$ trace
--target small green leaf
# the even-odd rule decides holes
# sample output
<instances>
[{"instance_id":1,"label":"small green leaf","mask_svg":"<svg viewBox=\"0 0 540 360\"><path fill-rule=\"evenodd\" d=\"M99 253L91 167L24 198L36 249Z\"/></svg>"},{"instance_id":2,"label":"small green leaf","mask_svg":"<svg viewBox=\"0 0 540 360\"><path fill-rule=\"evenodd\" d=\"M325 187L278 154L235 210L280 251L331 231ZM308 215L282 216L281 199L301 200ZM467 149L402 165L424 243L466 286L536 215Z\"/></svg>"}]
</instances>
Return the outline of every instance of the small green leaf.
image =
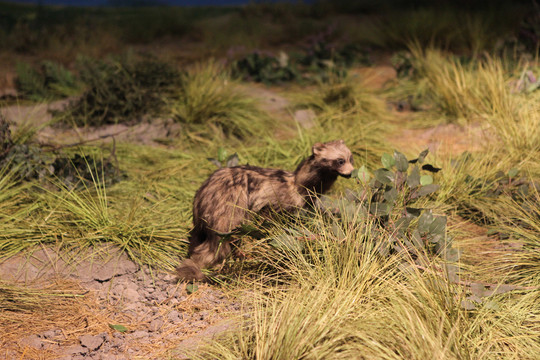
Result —
<instances>
[{"instance_id":1,"label":"small green leaf","mask_svg":"<svg viewBox=\"0 0 540 360\"><path fill-rule=\"evenodd\" d=\"M407 229L412 219L412 218L408 216L404 216L396 221L394 227L395 225L395 232L401 236L403 236L404 233Z\"/></svg>"},{"instance_id":2,"label":"small green leaf","mask_svg":"<svg viewBox=\"0 0 540 360\"><path fill-rule=\"evenodd\" d=\"M513 168L508 171L508 177L512 178L516 176L518 174L518 170L517 168Z\"/></svg>"},{"instance_id":3,"label":"small green leaf","mask_svg":"<svg viewBox=\"0 0 540 360\"><path fill-rule=\"evenodd\" d=\"M415 229L412 234L411 239L412 242L417 249L422 249L424 248L424 244L422 240L421 236L418 230L419 229Z\"/></svg>"},{"instance_id":4,"label":"small green leaf","mask_svg":"<svg viewBox=\"0 0 540 360\"><path fill-rule=\"evenodd\" d=\"M433 220L429 227L429 233L432 235L444 235L445 233L446 228L447 220L446 216L436 216Z\"/></svg>"},{"instance_id":5,"label":"small green leaf","mask_svg":"<svg viewBox=\"0 0 540 360\"><path fill-rule=\"evenodd\" d=\"M420 184L424 186L427 185L429 185L433 183L433 177L430 175L424 175L420 177Z\"/></svg>"},{"instance_id":6,"label":"small green leaf","mask_svg":"<svg viewBox=\"0 0 540 360\"><path fill-rule=\"evenodd\" d=\"M397 151L394 151L394 157L397 171L406 172L408 168L409 164L407 158L401 153Z\"/></svg>"},{"instance_id":7,"label":"small green leaf","mask_svg":"<svg viewBox=\"0 0 540 360\"><path fill-rule=\"evenodd\" d=\"M109 327L112 328L112 329L123 333L124 332L128 331L128 330L125 326L117 324L109 324Z\"/></svg>"},{"instance_id":8,"label":"small green leaf","mask_svg":"<svg viewBox=\"0 0 540 360\"><path fill-rule=\"evenodd\" d=\"M384 198L388 203L393 204L395 201L398 195L398 193L395 187L391 187L389 190L384 193Z\"/></svg>"},{"instance_id":9,"label":"small green leaf","mask_svg":"<svg viewBox=\"0 0 540 360\"><path fill-rule=\"evenodd\" d=\"M485 308L490 309L488 310L499 311L500 309L500 307L498 303L492 300L489 300L484 303Z\"/></svg>"},{"instance_id":10,"label":"small green leaf","mask_svg":"<svg viewBox=\"0 0 540 360\"><path fill-rule=\"evenodd\" d=\"M384 168L388 169L389 171L395 164L395 159L390 154L386 153L384 153L381 158L381 162Z\"/></svg>"},{"instance_id":11,"label":"small green leaf","mask_svg":"<svg viewBox=\"0 0 540 360\"><path fill-rule=\"evenodd\" d=\"M339 239L344 239L346 236L340 224L336 221L335 220L332 224L332 232L335 237Z\"/></svg>"},{"instance_id":12,"label":"small green leaf","mask_svg":"<svg viewBox=\"0 0 540 360\"><path fill-rule=\"evenodd\" d=\"M354 171L358 171L357 172L356 176L352 175L357 178L361 181L361 182L365 184L369 182L371 176L370 175L365 165L363 165L358 169Z\"/></svg>"},{"instance_id":13,"label":"small green leaf","mask_svg":"<svg viewBox=\"0 0 540 360\"><path fill-rule=\"evenodd\" d=\"M461 250L453 248L449 248L451 249L446 249L445 254L445 259L450 262L457 262L461 256Z\"/></svg>"},{"instance_id":14,"label":"small green leaf","mask_svg":"<svg viewBox=\"0 0 540 360\"><path fill-rule=\"evenodd\" d=\"M425 158L428 154L429 153L429 149L426 149L420 153L418 157L418 162L420 163L424 163L422 162L426 159Z\"/></svg>"},{"instance_id":15,"label":"small green leaf","mask_svg":"<svg viewBox=\"0 0 540 360\"><path fill-rule=\"evenodd\" d=\"M427 211L423 212L421 216L419 217L417 227L418 225L418 230L423 233L427 233L429 231L429 227L433 221L433 216L430 209L430 211Z\"/></svg>"},{"instance_id":16,"label":"small green leaf","mask_svg":"<svg viewBox=\"0 0 540 360\"><path fill-rule=\"evenodd\" d=\"M407 183L409 187L410 188L414 188L420 185L420 172L418 166L414 166L411 172L408 176L407 179Z\"/></svg>"},{"instance_id":17,"label":"small green leaf","mask_svg":"<svg viewBox=\"0 0 540 360\"><path fill-rule=\"evenodd\" d=\"M395 177L393 172L389 171L386 169L378 169L374 171L374 175L377 180L383 184L390 184L393 182L394 178Z\"/></svg>"},{"instance_id":18,"label":"small green leaf","mask_svg":"<svg viewBox=\"0 0 540 360\"><path fill-rule=\"evenodd\" d=\"M423 186L412 196L411 196L413 199L433 193L438 190L440 186L438 185L432 184L428 184L430 185Z\"/></svg>"},{"instance_id":19,"label":"small green leaf","mask_svg":"<svg viewBox=\"0 0 540 360\"><path fill-rule=\"evenodd\" d=\"M369 209L370 213L376 216L381 216L388 215L391 209L386 203L378 203L376 202L371 204Z\"/></svg>"},{"instance_id":20,"label":"small green leaf","mask_svg":"<svg viewBox=\"0 0 540 360\"><path fill-rule=\"evenodd\" d=\"M196 284L191 284L191 283L186 285L186 290L187 294L191 295L191 294L195 293L198 289L198 285Z\"/></svg>"},{"instance_id":21,"label":"small green leaf","mask_svg":"<svg viewBox=\"0 0 540 360\"><path fill-rule=\"evenodd\" d=\"M420 216L423 209L419 208L406 207L406 212L408 217L418 217Z\"/></svg>"},{"instance_id":22,"label":"small green leaf","mask_svg":"<svg viewBox=\"0 0 540 360\"><path fill-rule=\"evenodd\" d=\"M227 158L228 153L226 149L222 147L219 147L218 150L218 155L217 160L221 162L225 162Z\"/></svg>"}]
</instances>

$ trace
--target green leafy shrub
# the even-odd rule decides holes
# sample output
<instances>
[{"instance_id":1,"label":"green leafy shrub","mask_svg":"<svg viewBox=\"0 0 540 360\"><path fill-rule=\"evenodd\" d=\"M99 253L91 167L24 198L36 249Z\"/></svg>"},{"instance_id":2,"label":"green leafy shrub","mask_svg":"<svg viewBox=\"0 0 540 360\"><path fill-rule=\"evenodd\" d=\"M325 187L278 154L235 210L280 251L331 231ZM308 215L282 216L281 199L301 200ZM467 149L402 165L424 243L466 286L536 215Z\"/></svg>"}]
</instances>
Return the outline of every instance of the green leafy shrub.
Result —
<instances>
[{"instance_id":1,"label":"green leafy shrub","mask_svg":"<svg viewBox=\"0 0 540 360\"><path fill-rule=\"evenodd\" d=\"M342 223L365 223L368 217L375 217L379 227L374 232L382 232L388 236L374 236L382 242L375 245L381 255L386 256L392 253L412 255L421 260L425 253L430 253L442 255L448 260L457 261L459 257L457 251L451 248L451 240L446 234L446 216L434 215L431 209L416 207L421 203L421 199L439 190L439 185L433 184L433 178L430 174L441 170L429 164L423 164L429 151L425 150L415 159L408 161L404 155L397 151L392 155L385 153L381 159L383 167L373 171L373 179L364 166L354 172L353 177L358 179L364 184L358 192L349 190L345 198L334 200L324 197L322 201L323 210L338 214ZM332 225L339 231L342 225L336 222Z\"/></svg>"},{"instance_id":2,"label":"green leafy shrub","mask_svg":"<svg viewBox=\"0 0 540 360\"><path fill-rule=\"evenodd\" d=\"M47 178L55 178L71 188L86 183L98 181L108 185L118 182L124 177L116 165L112 163L116 160L113 152L108 159L99 159L93 156L76 154L72 155L63 153L59 151L47 151L41 146L30 141L20 142L13 141L9 124L0 114L0 169L11 171L13 176L20 181L28 181Z\"/></svg>"},{"instance_id":3,"label":"green leafy shrub","mask_svg":"<svg viewBox=\"0 0 540 360\"><path fill-rule=\"evenodd\" d=\"M17 76L16 83L18 93L23 97L35 101L42 101L67 97L77 94L81 89L81 85L74 75L62 65L51 61L43 61L38 69L37 69L26 63L18 63L16 67Z\"/></svg>"},{"instance_id":4,"label":"green leafy shrub","mask_svg":"<svg viewBox=\"0 0 540 360\"><path fill-rule=\"evenodd\" d=\"M80 59L78 64L81 81L86 84L87 89L80 99L71 102L67 108L59 115L64 122L71 122L79 126L86 125L95 126L140 120L143 115L150 114L154 115L163 113L166 109L167 99L179 83L181 77L179 71L169 64L149 57L135 58L129 54L118 58L99 61L88 59Z\"/></svg>"},{"instance_id":5,"label":"green leafy shrub","mask_svg":"<svg viewBox=\"0 0 540 360\"><path fill-rule=\"evenodd\" d=\"M8 122L1 113L0 115L0 158L2 158L8 152L12 145L11 133L10 126Z\"/></svg>"},{"instance_id":6,"label":"green leafy shrub","mask_svg":"<svg viewBox=\"0 0 540 360\"><path fill-rule=\"evenodd\" d=\"M250 81L261 82L265 84L272 84L297 80L300 77L298 71L289 62L288 56L283 52L281 52L279 58L269 55L265 55L258 52L255 52L233 63L233 75Z\"/></svg>"}]
</instances>

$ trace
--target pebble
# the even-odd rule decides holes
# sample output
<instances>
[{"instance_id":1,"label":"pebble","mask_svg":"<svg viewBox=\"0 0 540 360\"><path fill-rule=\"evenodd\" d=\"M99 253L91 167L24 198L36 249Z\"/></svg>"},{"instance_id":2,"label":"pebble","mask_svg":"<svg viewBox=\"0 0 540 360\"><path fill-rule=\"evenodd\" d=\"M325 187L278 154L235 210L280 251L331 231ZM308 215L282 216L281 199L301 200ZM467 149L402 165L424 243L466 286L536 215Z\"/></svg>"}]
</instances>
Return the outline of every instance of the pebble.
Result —
<instances>
[{"instance_id":1,"label":"pebble","mask_svg":"<svg viewBox=\"0 0 540 360\"><path fill-rule=\"evenodd\" d=\"M99 335L93 336L95 335L84 335L79 338L79 340L82 346L88 348L89 351L94 351L98 349L103 343L105 339L104 338L103 336Z\"/></svg>"},{"instance_id":2,"label":"pebble","mask_svg":"<svg viewBox=\"0 0 540 360\"><path fill-rule=\"evenodd\" d=\"M153 332L157 331L162 327L163 323L164 323L162 319L156 319L152 320L149 326L149 331Z\"/></svg>"},{"instance_id":3,"label":"pebble","mask_svg":"<svg viewBox=\"0 0 540 360\"><path fill-rule=\"evenodd\" d=\"M143 330L138 330L130 334L132 338L137 339L139 339L144 338L149 336L148 332Z\"/></svg>"},{"instance_id":4,"label":"pebble","mask_svg":"<svg viewBox=\"0 0 540 360\"><path fill-rule=\"evenodd\" d=\"M86 348L80 345L74 345L67 347L64 351L65 353L70 355L85 354L88 352L88 348Z\"/></svg>"},{"instance_id":5,"label":"pebble","mask_svg":"<svg viewBox=\"0 0 540 360\"><path fill-rule=\"evenodd\" d=\"M125 299L131 301L136 302L134 301L139 301L140 297L140 296L137 290L136 289L128 288L124 291L123 295Z\"/></svg>"},{"instance_id":6,"label":"pebble","mask_svg":"<svg viewBox=\"0 0 540 360\"><path fill-rule=\"evenodd\" d=\"M167 317L169 321L174 323L179 321L180 319L180 315L178 311L174 310L172 310L168 315Z\"/></svg>"}]
</instances>

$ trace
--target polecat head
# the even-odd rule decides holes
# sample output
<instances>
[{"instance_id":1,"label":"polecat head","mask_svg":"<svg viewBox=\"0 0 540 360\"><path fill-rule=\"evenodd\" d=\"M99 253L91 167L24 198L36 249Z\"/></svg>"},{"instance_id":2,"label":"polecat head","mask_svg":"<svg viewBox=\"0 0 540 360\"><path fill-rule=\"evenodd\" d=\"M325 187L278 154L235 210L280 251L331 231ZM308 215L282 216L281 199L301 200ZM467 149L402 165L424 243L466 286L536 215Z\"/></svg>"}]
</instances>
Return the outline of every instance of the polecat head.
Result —
<instances>
[{"instance_id":1,"label":"polecat head","mask_svg":"<svg viewBox=\"0 0 540 360\"><path fill-rule=\"evenodd\" d=\"M313 145L312 150L313 155L316 161L319 166L336 172L339 175L345 177L350 177L353 170L354 170L353 163L353 157L351 151L348 149L343 140L337 140L325 143L317 143Z\"/></svg>"}]
</instances>

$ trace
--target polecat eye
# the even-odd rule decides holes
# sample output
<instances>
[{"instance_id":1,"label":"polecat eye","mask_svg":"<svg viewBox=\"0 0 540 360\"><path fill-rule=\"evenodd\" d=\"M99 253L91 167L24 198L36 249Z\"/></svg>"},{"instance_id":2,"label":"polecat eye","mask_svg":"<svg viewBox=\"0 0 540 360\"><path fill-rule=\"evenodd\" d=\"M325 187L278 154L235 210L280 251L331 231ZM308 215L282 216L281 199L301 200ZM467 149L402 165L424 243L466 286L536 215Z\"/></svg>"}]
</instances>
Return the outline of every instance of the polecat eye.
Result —
<instances>
[{"instance_id":1,"label":"polecat eye","mask_svg":"<svg viewBox=\"0 0 540 360\"><path fill-rule=\"evenodd\" d=\"M340 166L345 164L345 160L343 159L338 159L338 165L340 165Z\"/></svg>"}]
</instances>

